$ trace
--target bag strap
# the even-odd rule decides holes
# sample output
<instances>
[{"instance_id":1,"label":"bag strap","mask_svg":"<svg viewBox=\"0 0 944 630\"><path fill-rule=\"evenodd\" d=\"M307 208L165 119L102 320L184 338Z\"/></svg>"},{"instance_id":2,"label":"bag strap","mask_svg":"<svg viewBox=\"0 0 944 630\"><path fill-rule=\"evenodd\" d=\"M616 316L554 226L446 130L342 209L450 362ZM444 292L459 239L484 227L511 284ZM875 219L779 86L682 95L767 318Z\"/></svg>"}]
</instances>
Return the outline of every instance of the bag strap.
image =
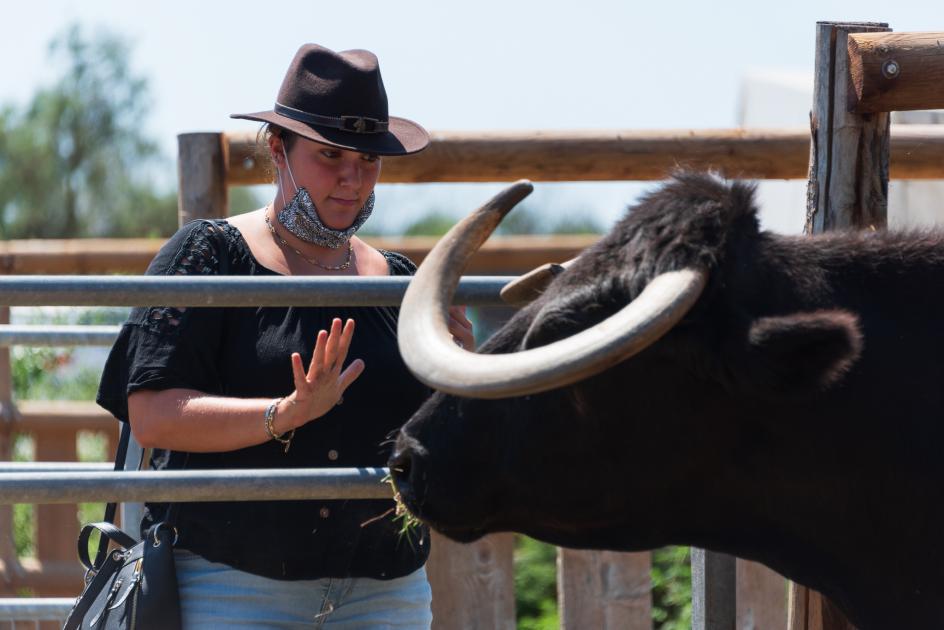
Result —
<instances>
[{"instance_id":1,"label":"bag strap","mask_svg":"<svg viewBox=\"0 0 944 630\"><path fill-rule=\"evenodd\" d=\"M125 547L131 547L135 542L128 534L114 526L117 503L112 501L106 505L103 521L84 526L77 542L80 560L89 569L100 567L106 556L110 540ZM210 228L215 241L219 263L219 275L229 275L230 263L227 246L221 228L217 222L209 219L201 219L205 226ZM121 431L113 470L117 472L124 470L131 433L129 423L122 423ZM94 562L89 561L88 550L89 537L96 529L102 532ZM179 503L170 503L162 523L174 528L179 508ZM190 454L185 452L181 468L185 468ZM140 468L141 462L135 467Z\"/></svg>"},{"instance_id":2,"label":"bag strap","mask_svg":"<svg viewBox=\"0 0 944 630\"><path fill-rule=\"evenodd\" d=\"M114 542L126 550L138 543L135 539L112 523L104 522L89 523L83 526L77 541L79 559L87 570L96 571L100 569L105 558L105 551L109 547L109 542ZM94 565L90 559L88 553L88 546L91 535L96 531L100 532L101 536Z\"/></svg>"},{"instance_id":3,"label":"bag strap","mask_svg":"<svg viewBox=\"0 0 944 630\"><path fill-rule=\"evenodd\" d=\"M106 525L130 539L128 535L114 526L115 515L118 503L112 502L106 505L103 522L84 526L77 542L80 559L87 569L97 568L101 566L106 556L109 538L103 534L99 541L94 563L89 562L88 551L89 538L95 526ZM124 470L131 432L129 423L122 423L122 426L113 469L115 472Z\"/></svg>"}]
</instances>

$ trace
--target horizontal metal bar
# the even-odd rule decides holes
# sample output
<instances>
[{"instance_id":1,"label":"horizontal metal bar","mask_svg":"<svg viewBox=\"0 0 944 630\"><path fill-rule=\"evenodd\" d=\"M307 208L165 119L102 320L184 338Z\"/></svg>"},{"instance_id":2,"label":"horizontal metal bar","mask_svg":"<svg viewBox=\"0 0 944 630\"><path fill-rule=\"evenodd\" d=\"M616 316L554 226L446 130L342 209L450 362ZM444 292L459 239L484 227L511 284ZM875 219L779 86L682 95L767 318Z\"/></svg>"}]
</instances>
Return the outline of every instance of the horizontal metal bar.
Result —
<instances>
[{"instance_id":1,"label":"horizontal metal bar","mask_svg":"<svg viewBox=\"0 0 944 630\"><path fill-rule=\"evenodd\" d=\"M15 345L34 346L107 346L113 344L121 326L87 325L0 325L0 347L7 347Z\"/></svg>"},{"instance_id":2,"label":"horizontal metal bar","mask_svg":"<svg viewBox=\"0 0 944 630\"><path fill-rule=\"evenodd\" d=\"M173 501L251 501L284 500L375 499L392 498L391 486L382 481L389 471L385 468L345 468L327 469L301 468L297 469L255 469L170 471L1 473L0 478L0 504L46 504L103 501L118 502Z\"/></svg>"},{"instance_id":3,"label":"horizontal metal bar","mask_svg":"<svg viewBox=\"0 0 944 630\"><path fill-rule=\"evenodd\" d=\"M58 472L106 472L113 471L115 465L110 462L96 462L92 463L70 462L14 462L2 461L0 464L0 473L35 473Z\"/></svg>"},{"instance_id":4,"label":"horizontal metal bar","mask_svg":"<svg viewBox=\"0 0 944 630\"><path fill-rule=\"evenodd\" d=\"M411 278L401 276L337 277L303 276L252 277L240 276L2 276L0 280L0 305L13 306L144 306L157 305L181 307L210 306L252 307L259 306L398 306ZM498 291L514 277L504 276L471 276L462 278L453 303L482 306L503 304Z\"/></svg>"},{"instance_id":5,"label":"horizontal metal bar","mask_svg":"<svg viewBox=\"0 0 944 630\"><path fill-rule=\"evenodd\" d=\"M33 621L64 621L76 602L75 598L24 598L0 598L0 620L5 622L20 621L24 622Z\"/></svg>"}]
</instances>

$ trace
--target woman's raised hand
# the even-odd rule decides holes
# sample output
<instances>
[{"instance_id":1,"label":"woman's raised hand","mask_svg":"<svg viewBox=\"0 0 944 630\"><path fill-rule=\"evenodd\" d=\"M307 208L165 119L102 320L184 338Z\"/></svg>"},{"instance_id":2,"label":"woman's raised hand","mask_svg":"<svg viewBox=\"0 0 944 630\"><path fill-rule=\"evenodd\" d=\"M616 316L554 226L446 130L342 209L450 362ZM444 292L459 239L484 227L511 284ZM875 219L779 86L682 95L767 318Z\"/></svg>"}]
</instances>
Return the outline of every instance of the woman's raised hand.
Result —
<instances>
[{"instance_id":1,"label":"woman's raised hand","mask_svg":"<svg viewBox=\"0 0 944 630\"><path fill-rule=\"evenodd\" d=\"M361 359L355 359L345 370L340 371L347 357L355 326L353 319L348 319L343 327L340 319L335 318L332 322L330 331L319 331L309 368L305 371L300 354L294 352L291 357L295 391L280 404L279 415L290 419L290 427L283 421L278 423L280 430L288 430L300 426L313 419L323 416L334 406L342 401L344 392L363 372L365 365Z\"/></svg>"},{"instance_id":2,"label":"woman's raised hand","mask_svg":"<svg viewBox=\"0 0 944 630\"><path fill-rule=\"evenodd\" d=\"M466 318L466 306L450 306L448 328L456 344L465 349L471 351L475 351L475 343L472 323Z\"/></svg>"}]
</instances>

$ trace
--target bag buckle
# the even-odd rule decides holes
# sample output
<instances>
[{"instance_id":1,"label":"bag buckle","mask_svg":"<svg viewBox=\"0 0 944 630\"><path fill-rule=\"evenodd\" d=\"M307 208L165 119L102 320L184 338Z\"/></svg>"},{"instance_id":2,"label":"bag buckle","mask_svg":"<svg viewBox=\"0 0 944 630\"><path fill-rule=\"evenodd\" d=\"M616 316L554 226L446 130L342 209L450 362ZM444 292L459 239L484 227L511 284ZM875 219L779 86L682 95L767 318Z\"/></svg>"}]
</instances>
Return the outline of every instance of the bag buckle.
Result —
<instances>
[{"instance_id":1,"label":"bag buckle","mask_svg":"<svg viewBox=\"0 0 944 630\"><path fill-rule=\"evenodd\" d=\"M154 526L152 529L152 545L156 548L162 544L157 535L159 530L163 526L169 527L172 529L174 536L171 545L175 546L179 538L179 533L176 527L168 524L162 521Z\"/></svg>"}]
</instances>

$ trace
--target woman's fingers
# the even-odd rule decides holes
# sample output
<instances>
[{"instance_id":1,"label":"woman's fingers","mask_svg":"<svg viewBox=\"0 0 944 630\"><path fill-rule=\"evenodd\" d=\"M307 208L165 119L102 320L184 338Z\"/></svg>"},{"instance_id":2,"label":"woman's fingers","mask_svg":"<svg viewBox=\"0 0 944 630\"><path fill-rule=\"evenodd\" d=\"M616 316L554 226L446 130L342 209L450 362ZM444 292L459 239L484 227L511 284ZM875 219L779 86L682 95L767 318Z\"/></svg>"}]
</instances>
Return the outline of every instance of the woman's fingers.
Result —
<instances>
[{"instance_id":1,"label":"woman's fingers","mask_svg":"<svg viewBox=\"0 0 944 630\"><path fill-rule=\"evenodd\" d=\"M364 360L356 359L339 375L338 382L338 391L339 397L343 395L347 388L363 373L365 366Z\"/></svg>"},{"instance_id":2,"label":"woman's fingers","mask_svg":"<svg viewBox=\"0 0 944 630\"><path fill-rule=\"evenodd\" d=\"M296 391L307 392L307 380L301 357L299 353L292 353L291 360L294 384Z\"/></svg>"},{"instance_id":3,"label":"woman's fingers","mask_svg":"<svg viewBox=\"0 0 944 630\"><path fill-rule=\"evenodd\" d=\"M315 380L322 369L325 360L326 350L326 346L328 338L328 332L324 330L320 330L317 336L311 362L307 374L307 378L309 382Z\"/></svg>"},{"instance_id":4,"label":"woman's fingers","mask_svg":"<svg viewBox=\"0 0 944 630\"><path fill-rule=\"evenodd\" d=\"M457 344L468 350L473 350L475 346L472 324L465 316L465 307L459 307L455 306L449 308L449 315L448 328Z\"/></svg>"},{"instance_id":5,"label":"woman's fingers","mask_svg":"<svg viewBox=\"0 0 944 630\"><path fill-rule=\"evenodd\" d=\"M472 322L465 316L466 310L466 306L451 306L449 309L450 321L454 321L458 325L466 329L471 332L473 328Z\"/></svg>"},{"instance_id":6,"label":"woman's fingers","mask_svg":"<svg viewBox=\"0 0 944 630\"><path fill-rule=\"evenodd\" d=\"M345 323L340 337L337 349L337 354L335 362L336 367L340 370L340 369L347 357L355 327L355 323L353 319L348 319Z\"/></svg>"},{"instance_id":7,"label":"woman's fingers","mask_svg":"<svg viewBox=\"0 0 944 630\"><path fill-rule=\"evenodd\" d=\"M334 318L331 323L330 329L330 333L327 339L324 361L324 373L333 370L339 367L339 363L337 359L338 355L338 348L342 332L342 324L340 318Z\"/></svg>"}]
</instances>

